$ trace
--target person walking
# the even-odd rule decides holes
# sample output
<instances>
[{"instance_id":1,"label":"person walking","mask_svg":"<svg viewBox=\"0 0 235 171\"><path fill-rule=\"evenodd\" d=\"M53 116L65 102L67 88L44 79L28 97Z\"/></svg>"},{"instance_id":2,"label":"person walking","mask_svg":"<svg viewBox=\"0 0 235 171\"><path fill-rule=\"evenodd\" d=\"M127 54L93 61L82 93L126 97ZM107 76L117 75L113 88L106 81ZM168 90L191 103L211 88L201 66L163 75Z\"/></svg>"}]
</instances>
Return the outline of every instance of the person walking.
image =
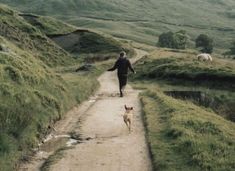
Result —
<instances>
[{"instance_id":1,"label":"person walking","mask_svg":"<svg viewBox=\"0 0 235 171\"><path fill-rule=\"evenodd\" d=\"M119 82L119 85L120 97L123 97L123 91L127 83L128 68L129 69L134 73L135 73L135 72L130 62L127 58L126 56L126 52L122 51L120 54L119 58L118 59L115 63L113 67L107 70L108 71L113 71L117 69L117 74Z\"/></svg>"}]
</instances>

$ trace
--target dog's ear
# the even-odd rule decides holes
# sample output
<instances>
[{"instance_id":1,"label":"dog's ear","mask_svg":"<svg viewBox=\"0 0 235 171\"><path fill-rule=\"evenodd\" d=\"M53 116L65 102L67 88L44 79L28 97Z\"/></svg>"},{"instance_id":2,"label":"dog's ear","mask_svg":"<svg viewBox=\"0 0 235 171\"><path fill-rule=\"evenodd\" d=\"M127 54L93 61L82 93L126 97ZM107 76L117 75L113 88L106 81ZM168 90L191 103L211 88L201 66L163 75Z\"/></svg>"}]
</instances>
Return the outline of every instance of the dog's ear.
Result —
<instances>
[{"instance_id":1,"label":"dog's ear","mask_svg":"<svg viewBox=\"0 0 235 171\"><path fill-rule=\"evenodd\" d=\"M124 106L126 110L128 109L126 105Z\"/></svg>"}]
</instances>

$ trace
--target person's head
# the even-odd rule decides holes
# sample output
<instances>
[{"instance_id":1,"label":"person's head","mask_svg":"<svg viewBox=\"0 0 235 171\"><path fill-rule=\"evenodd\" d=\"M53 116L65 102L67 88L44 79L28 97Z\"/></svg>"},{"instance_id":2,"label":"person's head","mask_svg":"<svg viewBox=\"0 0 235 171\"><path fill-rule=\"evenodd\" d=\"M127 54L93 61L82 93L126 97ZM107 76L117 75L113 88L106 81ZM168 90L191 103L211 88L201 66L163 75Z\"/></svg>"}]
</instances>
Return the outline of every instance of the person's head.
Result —
<instances>
[{"instance_id":1,"label":"person's head","mask_svg":"<svg viewBox=\"0 0 235 171\"><path fill-rule=\"evenodd\" d=\"M121 51L120 53L120 57L124 58L125 56L126 58L126 52L125 51Z\"/></svg>"}]
</instances>

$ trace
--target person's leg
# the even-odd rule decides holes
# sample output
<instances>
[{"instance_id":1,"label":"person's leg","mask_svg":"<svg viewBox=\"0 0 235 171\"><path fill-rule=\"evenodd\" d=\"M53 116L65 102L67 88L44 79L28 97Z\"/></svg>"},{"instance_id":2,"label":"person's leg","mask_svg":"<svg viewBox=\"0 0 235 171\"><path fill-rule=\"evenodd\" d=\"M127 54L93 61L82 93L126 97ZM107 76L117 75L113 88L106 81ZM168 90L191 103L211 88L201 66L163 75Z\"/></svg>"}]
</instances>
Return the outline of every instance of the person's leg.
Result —
<instances>
[{"instance_id":1,"label":"person's leg","mask_svg":"<svg viewBox=\"0 0 235 171\"><path fill-rule=\"evenodd\" d=\"M122 82L122 92L123 92L126 86L127 82L127 75L124 75L122 79L123 79Z\"/></svg>"},{"instance_id":2,"label":"person's leg","mask_svg":"<svg viewBox=\"0 0 235 171\"><path fill-rule=\"evenodd\" d=\"M127 75L119 75L119 82L120 96L123 97L123 91L127 83Z\"/></svg>"},{"instance_id":3,"label":"person's leg","mask_svg":"<svg viewBox=\"0 0 235 171\"><path fill-rule=\"evenodd\" d=\"M122 79L121 75L118 75L119 85L120 98L121 97L123 97L122 88Z\"/></svg>"}]
</instances>

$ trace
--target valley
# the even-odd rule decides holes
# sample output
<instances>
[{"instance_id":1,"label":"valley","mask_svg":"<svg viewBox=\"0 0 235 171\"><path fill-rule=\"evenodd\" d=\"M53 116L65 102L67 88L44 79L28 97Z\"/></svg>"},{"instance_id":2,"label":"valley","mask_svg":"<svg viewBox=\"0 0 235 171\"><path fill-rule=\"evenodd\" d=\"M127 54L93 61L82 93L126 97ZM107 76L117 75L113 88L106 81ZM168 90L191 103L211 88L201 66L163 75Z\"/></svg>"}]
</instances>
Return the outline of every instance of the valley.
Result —
<instances>
[{"instance_id":1,"label":"valley","mask_svg":"<svg viewBox=\"0 0 235 171\"><path fill-rule=\"evenodd\" d=\"M189 0L182 0L178 1L168 0L149 0L144 2L135 0L117 1L113 0L109 1L101 0L71 0L67 1L59 0L55 1L51 0L46 1L42 0L26 0L22 2L15 0L0 0L0 2L5 3L14 7L18 10L29 13L34 13L47 16L51 16L62 20L82 28L97 30L121 38L125 38L139 42L155 46L158 40L158 36L163 32L172 31L186 30L189 35L189 40L188 47L192 48L194 47L193 42L199 34L205 33L212 37L215 41L215 45L218 52L224 52L223 48L228 48L233 40L235 33L234 16L235 2L232 0L201 0L197 1Z\"/></svg>"}]
</instances>

